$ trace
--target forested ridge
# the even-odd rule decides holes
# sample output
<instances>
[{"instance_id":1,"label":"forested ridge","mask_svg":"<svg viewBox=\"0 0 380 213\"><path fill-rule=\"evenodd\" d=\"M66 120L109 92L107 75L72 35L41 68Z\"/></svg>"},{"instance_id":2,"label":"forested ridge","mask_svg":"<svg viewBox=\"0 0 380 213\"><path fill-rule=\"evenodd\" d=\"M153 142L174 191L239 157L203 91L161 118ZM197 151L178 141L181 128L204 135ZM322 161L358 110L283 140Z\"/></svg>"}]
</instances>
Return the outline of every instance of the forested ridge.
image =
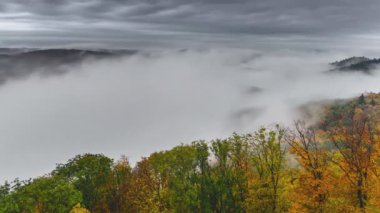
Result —
<instances>
[{"instance_id":1,"label":"forested ridge","mask_svg":"<svg viewBox=\"0 0 380 213\"><path fill-rule=\"evenodd\" d=\"M50 174L28 180L13 180L0 186L0 212L9 213L49 213L78 212L109 213L140 212L380 212L380 94L369 93L352 99L324 105L317 122L303 121L296 121L293 126L285 127L277 125L259 129L247 134L233 134L229 138L206 141L197 141L187 144L182 144L166 151L156 152L143 158L132 167L126 157L114 160L102 154L86 154L78 155L62 164L58 164Z\"/></svg>"}]
</instances>

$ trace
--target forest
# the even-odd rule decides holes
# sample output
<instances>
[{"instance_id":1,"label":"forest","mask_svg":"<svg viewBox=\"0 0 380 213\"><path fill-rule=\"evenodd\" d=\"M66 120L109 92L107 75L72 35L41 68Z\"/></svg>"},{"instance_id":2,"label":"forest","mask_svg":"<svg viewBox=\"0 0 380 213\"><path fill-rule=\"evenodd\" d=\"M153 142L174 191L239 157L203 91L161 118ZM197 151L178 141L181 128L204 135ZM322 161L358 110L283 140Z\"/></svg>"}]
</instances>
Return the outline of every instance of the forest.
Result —
<instances>
[{"instance_id":1,"label":"forest","mask_svg":"<svg viewBox=\"0 0 380 213\"><path fill-rule=\"evenodd\" d=\"M288 127L277 125L264 127L247 134L233 134L227 138L208 141L195 141L188 144L181 144L169 150L152 153L132 166L126 157L115 160L101 154L80 154L64 163L59 164L49 174L28 180L15 180L3 183L0 187L0 212L9 213L82 213L169 212L261 212L265 213L290 212L380 212L380 127L380 94L367 93L353 99L335 102L323 105L317 121L298 120Z\"/></svg>"}]
</instances>

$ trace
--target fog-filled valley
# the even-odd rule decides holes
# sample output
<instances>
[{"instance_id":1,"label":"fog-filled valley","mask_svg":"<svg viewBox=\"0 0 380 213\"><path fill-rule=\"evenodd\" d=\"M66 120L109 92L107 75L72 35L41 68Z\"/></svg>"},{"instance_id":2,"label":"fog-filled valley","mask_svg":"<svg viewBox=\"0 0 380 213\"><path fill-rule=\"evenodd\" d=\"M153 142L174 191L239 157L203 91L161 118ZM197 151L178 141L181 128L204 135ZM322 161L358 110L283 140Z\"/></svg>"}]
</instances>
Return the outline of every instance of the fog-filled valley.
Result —
<instances>
[{"instance_id":1,"label":"fog-filled valley","mask_svg":"<svg viewBox=\"0 0 380 213\"><path fill-rule=\"evenodd\" d=\"M259 0L194 0L2 0L0 7L0 213L55 213L198 212L261 212L265 213L300 212L380 212L380 22L380 2L376 0L351 1Z\"/></svg>"},{"instance_id":2,"label":"fog-filled valley","mask_svg":"<svg viewBox=\"0 0 380 213\"><path fill-rule=\"evenodd\" d=\"M1 180L12 180L17 177L25 179L47 173L53 169L56 163L60 163L79 153L103 153L114 158L124 155L133 163L155 151L164 150L183 143L189 143L195 140L226 137L235 132L242 133L251 132L263 125L270 125L277 123L288 125L302 116L301 107L326 101L356 97L365 92L379 92L380 73L375 68L370 72L332 72L332 62L355 56L376 57L376 53L357 52L299 51L268 51L233 49L218 49L148 50L117 53L117 57L83 57L83 53L76 52L70 62L57 60L49 53L47 58L36 57L32 65L27 61L20 62L16 60L0 68L2 83L0 87L0 142L0 166L3 170ZM58 71L53 69L51 64L61 67ZM31 56L35 50L21 50L28 52Z\"/></svg>"}]
</instances>

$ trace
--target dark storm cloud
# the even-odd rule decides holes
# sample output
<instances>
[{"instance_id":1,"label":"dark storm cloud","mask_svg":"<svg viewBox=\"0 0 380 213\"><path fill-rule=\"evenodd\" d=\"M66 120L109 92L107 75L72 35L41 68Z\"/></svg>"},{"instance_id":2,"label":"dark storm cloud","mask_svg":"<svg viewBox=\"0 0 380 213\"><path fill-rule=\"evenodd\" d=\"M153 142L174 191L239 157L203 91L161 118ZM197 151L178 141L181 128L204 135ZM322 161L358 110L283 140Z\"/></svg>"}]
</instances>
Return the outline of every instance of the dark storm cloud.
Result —
<instances>
[{"instance_id":1,"label":"dark storm cloud","mask_svg":"<svg viewBox=\"0 0 380 213\"><path fill-rule=\"evenodd\" d=\"M25 36L35 31L41 36L49 34L53 37L75 37L71 40L80 42L84 38L92 39L94 35L101 32L102 36L96 41L117 37L123 37L127 41L148 41L152 39L171 41L185 41L189 38L205 37L209 40L216 42L222 41L215 36L225 36L224 39L235 39L240 40L239 36L278 37L288 37L294 39L294 36L303 37L312 36L318 38L327 36L356 35L371 34L379 31L380 26L378 22L379 16L380 2L373 0L356 1L350 0L321 0L317 1L305 0L269 0L265 1L253 0L195 0L191 1L179 0L45 0L19 0L13 1L8 0L0 2L0 8L3 12L0 16L0 24L5 21L8 25L0 31L22 31ZM19 23L21 29L13 29L11 23L17 28Z\"/></svg>"}]
</instances>

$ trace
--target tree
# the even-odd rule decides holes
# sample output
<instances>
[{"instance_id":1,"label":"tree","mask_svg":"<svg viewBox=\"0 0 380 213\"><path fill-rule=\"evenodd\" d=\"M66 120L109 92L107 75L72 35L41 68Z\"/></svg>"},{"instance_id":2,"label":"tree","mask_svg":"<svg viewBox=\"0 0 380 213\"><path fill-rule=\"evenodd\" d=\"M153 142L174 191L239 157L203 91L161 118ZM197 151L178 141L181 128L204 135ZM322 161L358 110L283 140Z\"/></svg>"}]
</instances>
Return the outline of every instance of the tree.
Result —
<instances>
[{"instance_id":1,"label":"tree","mask_svg":"<svg viewBox=\"0 0 380 213\"><path fill-rule=\"evenodd\" d=\"M366 103L365 98L363 94L362 93L359 97L358 102L359 105L365 105Z\"/></svg>"},{"instance_id":2,"label":"tree","mask_svg":"<svg viewBox=\"0 0 380 213\"><path fill-rule=\"evenodd\" d=\"M192 179L194 175L196 167L196 151L194 147L190 145L180 145L170 150L151 154L149 158L151 175L155 183L155 197L159 204L161 211L172 209L179 212L182 212L187 210L196 208L196 191Z\"/></svg>"},{"instance_id":3,"label":"tree","mask_svg":"<svg viewBox=\"0 0 380 213\"><path fill-rule=\"evenodd\" d=\"M132 185L131 190L133 195L132 204L131 212L160 212L159 205L155 198L156 184L157 184L151 174L150 167L150 163L147 158L143 158L142 160L138 162L132 172Z\"/></svg>"},{"instance_id":4,"label":"tree","mask_svg":"<svg viewBox=\"0 0 380 213\"><path fill-rule=\"evenodd\" d=\"M295 130L287 134L286 141L290 147L289 151L294 154L301 168L299 172L299 184L296 190L297 199L295 202L295 206L300 204L302 211L313 212L327 212L327 203L332 186L329 168L329 156L328 151L324 148L322 143L317 138L315 127L306 127L305 123L298 120L295 124Z\"/></svg>"},{"instance_id":5,"label":"tree","mask_svg":"<svg viewBox=\"0 0 380 213\"><path fill-rule=\"evenodd\" d=\"M209 163L209 159L210 155L208 146L205 141L198 141L191 144L195 147L196 153L196 167L197 173L195 174L194 181L196 186L197 194L198 207L198 211L205 212L209 212L214 211L217 202L216 199L214 183L212 176L212 169Z\"/></svg>"},{"instance_id":6,"label":"tree","mask_svg":"<svg viewBox=\"0 0 380 213\"><path fill-rule=\"evenodd\" d=\"M211 150L217 160L213 166L213 178L215 190L215 204L212 209L217 212L223 212L221 211L231 212L235 210L238 210L239 206L236 206L234 195L233 193L234 181L232 166L230 159L232 158L231 153L232 149L231 144L228 140L221 140L217 139L211 143Z\"/></svg>"},{"instance_id":7,"label":"tree","mask_svg":"<svg viewBox=\"0 0 380 213\"><path fill-rule=\"evenodd\" d=\"M375 100L372 98L370 103L373 107L374 106L377 104Z\"/></svg>"},{"instance_id":8,"label":"tree","mask_svg":"<svg viewBox=\"0 0 380 213\"><path fill-rule=\"evenodd\" d=\"M0 212L4 212L8 213L13 212L33 212L40 213L44 212L51 213L64 213L69 212L72 207L76 204L82 202L82 194L77 190L74 187L71 183L59 178L46 176L27 181L21 181L16 180L13 187L13 190L8 194L0 199Z\"/></svg>"},{"instance_id":9,"label":"tree","mask_svg":"<svg viewBox=\"0 0 380 213\"><path fill-rule=\"evenodd\" d=\"M104 194L100 191L105 185L107 183L111 173L111 167L113 163L112 159L100 154L85 154L83 155L78 155L70 160L65 164L58 164L56 168L52 173L53 175L62 178L64 178L68 181L73 183L76 189L77 189L82 193L83 197L83 205L87 208L92 212L104 212L104 208L106 208L101 201L104 200Z\"/></svg>"},{"instance_id":10,"label":"tree","mask_svg":"<svg viewBox=\"0 0 380 213\"><path fill-rule=\"evenodd\" d=\"M121 213L128 212L132 207L132 200L133 195L131 190L132 186L132 169L127 158L123 155L122 158L113 165L110 173L110 177L107 180L106 184L105 184L98 189L103 194L100 206L104 206L103 210L107 210L114 213Z\"/></svg>"},{"instance_id":11,"label":"tree","mask_svg":"<svg viewBox=\"0 0 380 213\"><path fill-rule=\"evenodd\" d=\"M233 173L233 177L235 184L233 189L234 199L236 203L236 207L237 207L236 211L243 212L247 210L246 201L248 196L249 180L251 174L251 170L250 159L252 158L249 145L249 141L245 135L239 135L234 132L233 136L228 139L232 145L231 150L231 160Z\"/></svg>"},{"instance_id":12,"label":"tree","mask_svg":"<svg viewBox=\"0 0 380 213\"><path fill-rule=\"evenodd\" d=\"M176 212L181 212L194 211L198 210L198 205L199 201L197 198L196 182L194 180L196 173L196 150L194 146L190 145L181 145L174 148L165 153L166 157L166 165L169 169L168 170L169 174L168 183L168 191L167 195L170 209L172 209Z\"/></svg>"},{"instance_id":13,"label":"tree","mask_svg":"<svg viewBox=\"0 0 380 213\"><path fill-rule=\"evenodd\" d=\"M252 159L256 174L258 179L253 186L257 201L257 211L264 212L274 212L283 211L279 208L282 208L280 201L282 172L285 161L285 150L283 146L283 142L284 130L278 126L273 130L267 130L266 128L262 128L252 135L249 135L252 148L253 155Z\"/></svg>"},{"instance_id":14,"label":"tree","mask_svg":"<svg viewBox=\"0 0 380 213\"><path fill-rule=\"evenodd\" d=\"M357 107L352 111L345 114L343 119L350 122L340 122L340 124L329 129L329 138L334 144L339 154L338 158L334 160L335 164L339 166L343 173L346 180L349 184L352 191L354 203L363 213L366 210L371 199L370 193L372 188L371 183L373 183L377 174L376 162L379 157L379 139L380 135L376 127L376 122L370 118L372 118L372 113L369 108L361 107Z\"/></svg>"},{"instance_id":15,"label":"tree","mask_svg":"<svg viewBox=\"0 0 380 213\"><path fill-rule=\"evenodd\" d=\"M79 203L75 205L70 211L70 213L89 213L91 212L86 209L81 207L81 206Z\"/></svg>"}]
</instances>

